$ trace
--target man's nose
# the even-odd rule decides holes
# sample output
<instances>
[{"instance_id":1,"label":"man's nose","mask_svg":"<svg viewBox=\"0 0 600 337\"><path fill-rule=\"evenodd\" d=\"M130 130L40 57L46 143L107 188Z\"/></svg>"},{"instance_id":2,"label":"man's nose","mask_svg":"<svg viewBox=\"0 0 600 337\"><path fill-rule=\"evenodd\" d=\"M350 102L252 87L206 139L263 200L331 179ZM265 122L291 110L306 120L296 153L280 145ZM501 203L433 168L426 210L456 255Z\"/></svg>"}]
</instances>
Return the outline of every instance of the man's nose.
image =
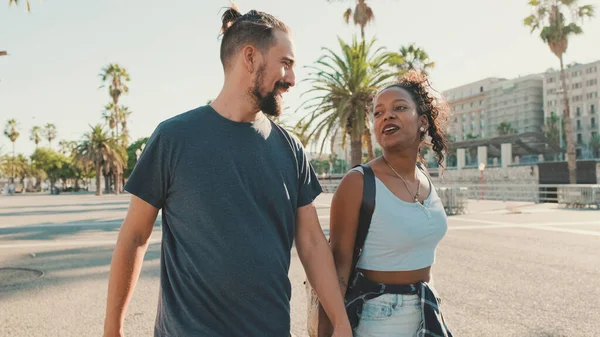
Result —
<instances>
[{"instance_id":1,"label":"man's nose","mask_svg":"<svg viewBox=\"0 0 600 337\"><path fill-rule=\"evenodd\" d=\"M285 79L283 80L287 83L289 83L290 87L296 86L295 85L295 75L294 71L290 69L287 73Z\"/></svg>"}]
</instances>

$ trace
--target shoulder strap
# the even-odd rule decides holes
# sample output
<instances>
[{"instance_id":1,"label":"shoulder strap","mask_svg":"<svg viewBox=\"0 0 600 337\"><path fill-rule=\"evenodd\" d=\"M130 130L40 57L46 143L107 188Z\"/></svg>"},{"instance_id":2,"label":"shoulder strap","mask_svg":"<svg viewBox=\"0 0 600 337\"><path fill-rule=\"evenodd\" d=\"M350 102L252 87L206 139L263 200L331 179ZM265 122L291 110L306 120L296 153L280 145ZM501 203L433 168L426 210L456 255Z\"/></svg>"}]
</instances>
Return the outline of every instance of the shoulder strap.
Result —
<instances>
[{"instance_id":1,"label":"shoulder strap","mask_svg":"<svg viewBox=\"0 0 600 337\"><path fill-rule=\"evenodd\" d=\"M355 167L361 166L363 170L363 190L356 238L354 247L350 278L349 279L350 283L354 279L356 272L356 267L361 254L370 227L372 215L375 207L375 195L376 191L375 186L375 177L373 172L369 165L365 164L366 165L356 165Z\"/></svg>"}]
</instances>

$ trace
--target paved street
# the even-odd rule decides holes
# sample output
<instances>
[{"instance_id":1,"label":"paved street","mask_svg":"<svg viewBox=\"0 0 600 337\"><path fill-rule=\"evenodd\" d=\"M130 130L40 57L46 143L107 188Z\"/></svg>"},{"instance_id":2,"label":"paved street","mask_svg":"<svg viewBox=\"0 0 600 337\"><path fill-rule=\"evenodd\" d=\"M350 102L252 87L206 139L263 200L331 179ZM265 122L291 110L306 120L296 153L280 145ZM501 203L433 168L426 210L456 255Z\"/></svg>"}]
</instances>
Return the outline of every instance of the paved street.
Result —
<instances>
[{"instance_id":1,"label":"paved street","mask_svg":"<svg viewBox=\"0 0 600 337\"><path fill-rule=\"evenodd\" d=\"M600 210L566 210L550 204L508 203L489 201L470 201L469 214L450 217L450 230L439 248L434 272L435 284L442 298L445 317L456 337L500 336L553 337L600 336ZM58 196L28 196L0 197L0 268L12 267L26 268L43 272L41 276L32 271L14 271L0 269L0 336L22 337L29 336L101 336L108 272L113 247L119 227L127 209L129 196L62 195ZM158 294L158 271L160 252L160 225L158 221L126 321L126 336L151 336ZM304 272L295 253L289 276L293 283L292 320L293 331L298 337L305 336L305 315ZM317 201L320 219L327 234L330 195L323 195Z\"/></svg>"}]
</instances>

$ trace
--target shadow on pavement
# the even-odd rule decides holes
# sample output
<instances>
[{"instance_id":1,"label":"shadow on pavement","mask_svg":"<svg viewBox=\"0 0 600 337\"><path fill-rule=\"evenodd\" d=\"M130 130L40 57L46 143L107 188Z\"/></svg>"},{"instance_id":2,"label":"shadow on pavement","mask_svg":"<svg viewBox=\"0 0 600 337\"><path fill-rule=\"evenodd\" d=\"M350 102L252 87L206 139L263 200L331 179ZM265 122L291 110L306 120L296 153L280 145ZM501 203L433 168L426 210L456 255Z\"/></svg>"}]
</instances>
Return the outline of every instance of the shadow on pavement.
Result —
<instances>
[{"instance_id":1,"label":"shadow on pavement","mask_svg":"<svg viewBox=\"0 0 600 337\"><path fill-rule=\"evenodd\" d=\"M45 274L35 281L11 286L3 286L0 281L0 298L5 299L12 295L21 295L28 291L49 291L51 287L73 283L94 280L105 280L108 285L108 274L114 247L90 247L82 248L48 251L37 253L35 257L21 255L12 260L4 261L0 267L12 267L33 269L41 271ZM149 245L144 261L148 262L160 259L160 242ZM152 265L143 267L141 277L159 276L159 265Z\"/></svg>"},{"instance_id":2,"label":"shadow on pavement","mask_svg":"<svg viewBox=\"0 0 600 337\"><path fill-rule=\"evenodd\" d=\"M120 202L115 201L99 202L80 203L58 204L39 205L33 206L0 206L0 210L7 210L22 209L20 210L35 209L33 210L48 208L71 207L83 207L106 206L128 206L129 201L128 199ZM0 214L1 215L5 214Z\"/></svg>"},{"instance_id":3,"label":"shadow on pavement","mask_svg":"<svg viewBox=\"0 0 600 337\"><path fill-rule=\"evenodd\" d=\"M91 219L93 220L74 221L56 224L57 223L43 223L30 226L21 226L0 228L0 240L49 240L64 236L73 235L86 232L118 232L124 219L106 220ZM155 227L159 226L161 222L157 220Z\"/></svg>"},{"instance_id":4,"label":"shadow on pavement","mask_svg":"<svg viewBox=\"0 0 600 337\"><path fill-rule=\"evenodd\" d=\"M0 213L0 216L33 216L50 215L71 214L82 213L112 211L127 211L128 205L123 207L103 208L84 209L76 210L59 210L27 211L23 212L21 211L5 213Z\"/></svg>"}]
</instances>

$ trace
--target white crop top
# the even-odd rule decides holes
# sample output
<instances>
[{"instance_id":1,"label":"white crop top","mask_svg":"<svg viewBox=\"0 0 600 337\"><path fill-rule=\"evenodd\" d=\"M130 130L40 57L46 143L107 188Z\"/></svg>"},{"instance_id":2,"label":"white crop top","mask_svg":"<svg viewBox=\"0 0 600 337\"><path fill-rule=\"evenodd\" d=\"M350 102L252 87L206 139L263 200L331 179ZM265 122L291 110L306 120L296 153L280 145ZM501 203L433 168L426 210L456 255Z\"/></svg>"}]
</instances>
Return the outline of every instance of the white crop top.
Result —
<instances>
[{"instance_id":1,"label":"white crop top","mask_svg":"<svg viewBox=\"0 0 600 337\"><path fill-rule=\"evenodd\" d=\"M407 271L420 269L433 265L437 246L447 231L447 217L441 201L428 177L431 192L423 204L406 202L395 196L379 179L375 177L376 190L375 207L370 227L357 267L362 269L378 271ZM353 169L364 174L360 166Z\"/></svg>"}]
</instances>

